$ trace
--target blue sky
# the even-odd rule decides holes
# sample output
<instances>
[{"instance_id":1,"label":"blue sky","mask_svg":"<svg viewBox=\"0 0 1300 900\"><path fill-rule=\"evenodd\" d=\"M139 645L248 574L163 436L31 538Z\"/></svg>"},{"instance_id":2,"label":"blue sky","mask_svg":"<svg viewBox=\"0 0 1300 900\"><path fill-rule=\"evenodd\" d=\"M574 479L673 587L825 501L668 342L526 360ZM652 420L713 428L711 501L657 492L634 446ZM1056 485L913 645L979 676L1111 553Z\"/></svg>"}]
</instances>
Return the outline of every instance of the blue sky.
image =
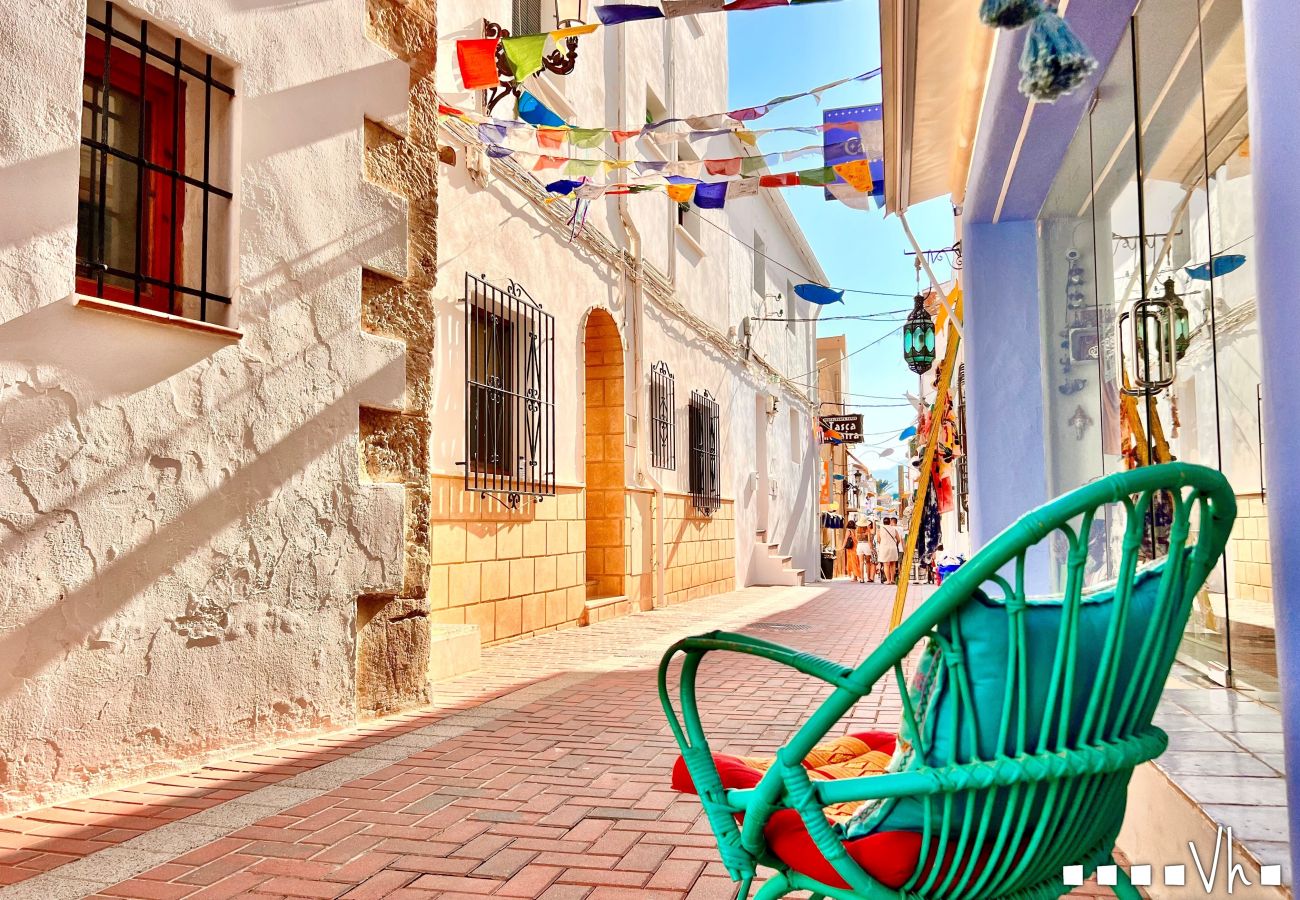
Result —
<instances>
[{"instance_id":1,"label":"blue sky","mask_svg":"<svg viewBox=\"0 0 1300 900\"><path fill-rule=\"evenodd\" d=\"M834 2L728 14L730 54L730 106L738 109L873 69L880 65L878 0L840 0ZM908 243L896 216L886 219L881 211L863 212L823 199L823 192L809 188L785 189L784 194L833 286L902 293L904 298L848 294L845 303L825 307L824 316L910 309L917 282ZM903 364L901 335L894 335L851 359L851 392L887 396L895 400L855 397L852 401L864 404L904 403L903 392L917 390L917 378ZM848 84L826 94L820 106L811 98L782 105L752 127L819 124L823 109L880 101L880 81ZM911 209L907 217L923 248L947 247L953 239L951 206L945 197ZM897 321L877 322L840 321L820 324L819 335L847 334L850 353L897 327L904 314ZM851 410L864 414L864 432L898 432L915 421L912 407L877 407ZM865 447L856 452L877 476L893 478L895 465L902 459L902 444L888 443L898 451L878 467L876 453ZM767 152L794 148L812 142L806 134L765 138L762 148ZM946 265L934 267L940 280L949 275Z\"/></svg>"}]
</instances>

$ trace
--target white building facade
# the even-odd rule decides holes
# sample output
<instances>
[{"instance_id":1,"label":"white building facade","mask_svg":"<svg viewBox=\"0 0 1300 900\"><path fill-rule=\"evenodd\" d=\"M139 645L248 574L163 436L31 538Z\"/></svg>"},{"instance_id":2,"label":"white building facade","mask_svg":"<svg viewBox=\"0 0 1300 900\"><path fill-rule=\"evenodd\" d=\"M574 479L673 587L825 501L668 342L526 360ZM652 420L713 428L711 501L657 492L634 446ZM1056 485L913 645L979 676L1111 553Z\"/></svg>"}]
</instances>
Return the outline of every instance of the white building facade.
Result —
<instances>
[{"instance_id":1,"label":"white building facade","mask_svg":"<svg viewBox=\"0 0 1300 900\"><path fill-rule=\"evenodd\" d=\"M336 0L272 6L231 2L55 0L26 9L1 29L0 100L0 502L0 813L20 810L196 764L211 754L341 725L427 700L429 682L472 664L478 646L756 583L793 583L815 564L816 451L812 444L813 323L757 320L814 317L789 299L789 283L823 277L787 210L774 191L682 225L663 195L601 200L582 234L570 241L562 204L539 205L537 183L502 160L487 164L435 114L442 91L459 101L453 72L439 69L439 39L482 26L480 15L510 20L511 3L435 4L430 0ZM547 404L554 410L544 491L467 491L466 472L502 477L506 464L479 465L490 442L466 417L488 408L466 384L505 373L526 387L527 363L468 370L466 279L526 287L549 321ZM576 122L643 121L648 103L689 112L725 109L725 16L607 31L583 42L578 71L552 83ZM673 374L672 443L651 447L652 372ZM524 447L534 413L522 398L510 448Z\"/></svg>"},{"instance_id":2,"label":"white building facade","mask_svg":"<svg viewBox=\"0 0 1300 900\"><path fill-rule=\"evenodd\" d=\"M792 284L824 277L779 193L768 190L718 211L680 210L661 191L592 201L578 235L569 223L571 200L548 202L543 183L562 176L531 172L535 154L488 160L474 127L453 119L445 123L442 138L461 158L440 177L439 281L433 295L438 324L432 447L434 587L447 583L445 608L430 612L435 623L478 626L485 642L671 603L750 584L793 583L816 564L817 451L813 444L814 314L790 293ZM718 112L727 108L725 16L700 16L607 29L580 40L575 71L567 76L539 75L527 87L569 124L634 129L651 119ZM554 383L541 388L554 402L553 441L537 459L513 443L504 469L473 456L492 452L471 420L479 410L465 383L475 375L507 381L472 338L466 364L465 317L485 314L467 294L467 276L481 276L501 290L513 282L527 288L529 316L543 311L542 342L553 339ZM547 6L493 1L441 10L439 32L445 40L483 35L486 21L505 29L554 28ZM643 139L590 151L561 149L557 154L642 160L741 155L741 145L729 139L661 147ZM692 474L699 445L692 397L716 404L717 438L707 440L713 496L702 500ZM460 91L454 56L443 53L438 78L441 100L457 109L487 112L485 94ZM520 468L554 479L532 500L527 476L516 499ZM523 354L520 312L500 314L514 323L509 353ZM653 374L670 377L675 397L662 405ZM514 100L508 96L491 111L498 118L514 118ZM485 470L467 485L466 468Z\"/></svg>"}]
</instances>

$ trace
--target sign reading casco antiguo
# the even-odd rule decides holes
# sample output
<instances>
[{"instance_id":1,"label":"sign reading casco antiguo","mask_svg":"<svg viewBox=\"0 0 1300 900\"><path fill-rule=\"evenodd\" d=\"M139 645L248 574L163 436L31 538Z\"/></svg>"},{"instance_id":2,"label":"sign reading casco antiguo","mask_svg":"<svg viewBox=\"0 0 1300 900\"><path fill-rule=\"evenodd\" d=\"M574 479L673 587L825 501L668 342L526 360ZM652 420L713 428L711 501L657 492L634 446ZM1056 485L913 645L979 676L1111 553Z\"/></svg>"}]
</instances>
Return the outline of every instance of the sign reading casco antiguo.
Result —
<instances>
[{"instance_id":1,"label":"sign reading casco antiguo","mask_svg":"<svg viewBox=\"0 0 1300 900\"><path fill-rule=\"evenodd\" d=\"M821 417L821 424L824 429L836 432L844 443L863 443L862 415L856 414L854 415L826 416Z\"/></svg>"}]
</instances>

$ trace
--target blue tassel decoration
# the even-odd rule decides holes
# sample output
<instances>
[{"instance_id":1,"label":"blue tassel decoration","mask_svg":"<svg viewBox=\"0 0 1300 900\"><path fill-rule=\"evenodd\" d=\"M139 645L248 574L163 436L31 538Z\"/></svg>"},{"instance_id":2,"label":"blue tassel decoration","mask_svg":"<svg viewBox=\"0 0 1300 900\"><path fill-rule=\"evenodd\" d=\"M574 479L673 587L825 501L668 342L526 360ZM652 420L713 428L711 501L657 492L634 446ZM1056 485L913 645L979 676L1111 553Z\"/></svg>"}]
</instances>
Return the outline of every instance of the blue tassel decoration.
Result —
<instances>
[{"instance_id":1,"label":"blue tassel decoration","mask_svg":"<svg viewBox=\"0 0 1300 900\"><path fill-rule=\"evenodd\" d=\"M1005 29L1017 29L1029 23L1043 13L1045 9L1042 0L982 0L980 8L980 20L987 26Z\"/></svg>"},{"instance_id":2,"label":"blue tassel decoration","mask_svg":"<svg viewBox=\"0 0 1300 900\"><path fill-rule=\"evenodd\" d=\"M1076 90L1098 66L1098 62L1076 36L1054 7L1049 7L1030 24L1019 66L1022 76L1019 87L1022 94L1036 101L1049 103Z\"/></svg>"}]
</instances>

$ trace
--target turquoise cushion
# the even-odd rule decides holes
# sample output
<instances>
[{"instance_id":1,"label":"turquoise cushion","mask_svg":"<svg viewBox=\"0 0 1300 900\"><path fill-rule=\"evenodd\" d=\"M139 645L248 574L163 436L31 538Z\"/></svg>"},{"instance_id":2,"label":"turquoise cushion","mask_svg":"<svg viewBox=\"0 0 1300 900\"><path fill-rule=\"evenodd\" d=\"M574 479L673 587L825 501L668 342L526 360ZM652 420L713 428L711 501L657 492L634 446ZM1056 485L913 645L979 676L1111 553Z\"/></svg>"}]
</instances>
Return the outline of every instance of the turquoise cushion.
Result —
<instances>
[{"instance_id":1,"label":"turquoise cushion","mask_svg":"<svg viewBox=\"0 0 1300 900\"><path fill-rule=\"evenodd\" d=\"M917 751L917 742L906 723L889 771L944 767L951 764L993 759L997 754L1010 657L1009 619L1004 605L979 592L937 630L941 639L929 641L909 690L925 750L923 758ZM1061 597L1030 600L1024 619L1028 653L1026 750L1034 753L1042 730L1064 608ZM1072 740L1078 737L1090 700L1093 684L1115 607L1114 584L1084 594L1079 614L1079 638L1067 733ZM1163 562L1140 571L1135 580L1119 665L1116 705L1142 656L1146 626L1155 609ZM877 831L924 830L925 806L920 799L904 798L866 803L846 825L849 839ZM965 704L959 719L955 682L948 669L944 646L953 642L954 623L960 634L971 687L971 705ZM1011 728L1003 751L1016 753L1016 734ZM1053 714L1049 727L1059 728L1059 712ZM942 805L933 804L936 828Z\"/></svg>"}]
</instances>

